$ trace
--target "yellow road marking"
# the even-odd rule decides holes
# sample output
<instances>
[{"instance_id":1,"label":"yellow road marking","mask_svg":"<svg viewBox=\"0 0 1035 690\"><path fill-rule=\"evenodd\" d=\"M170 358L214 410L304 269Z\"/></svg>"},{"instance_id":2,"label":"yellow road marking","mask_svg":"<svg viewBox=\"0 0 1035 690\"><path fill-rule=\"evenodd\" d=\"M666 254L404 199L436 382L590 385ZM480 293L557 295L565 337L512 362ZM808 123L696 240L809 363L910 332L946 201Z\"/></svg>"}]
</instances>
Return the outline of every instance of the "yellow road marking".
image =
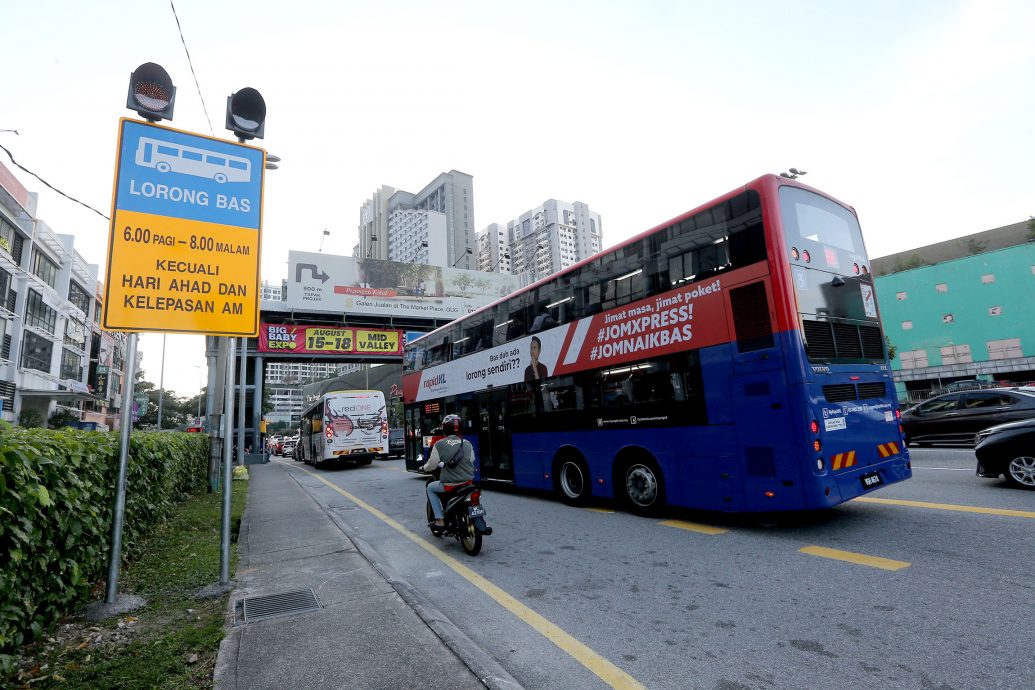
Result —
<instances>
[{"instance_id":1,"label":"yellow road marking","mask_svg":"<svg viewBox=\"0 0 1035 690\"><path fill-rule=\"evenodd\" d=\"M859 564L882 569L896 571L909 567L912 563L857 553L817 546L808 546L800 549L801 553Z\"/></svg>"},{"instance_id":2,"label":"yellow road marking","mask_svg":"<svg viewBox=\"0 0 1035 690\"><path fill-rule=\"evenodd\" d=\"M716 535L724 533L728 531L727 529L695 523L677 520L667 520L659 523L661 525L673 527L689 531L710 535Z\"/></svg>"},{"instance_id":3,"label":"yellow road marking","mask_svg":"<svg viewBox=\"0 0 1035 690\"><path fill-rule=\"evenodd\" d=\"M415 534L387 515L324 478L306 469L298 467L298 469L314 477L390 526L448 566L513 614L525 622L613 688L646 690L641 683L565 631L471 569L443 552L436 546Z\"/></svg>"},{"instance_id":4,"label":"yellow road marking","mask_svg":"<svg viewBox=\"0 0 1035 690\"><path fill-rule=\"evenodd\" d=\"M586 510L602 514L613 514L616 512L613 510L606 509L600 508L587 508Z\"/></svg>"},{"instance_id":5,"label":"yellow road marking","mask_svg":"<svg viewBox=\"0 0 1035 690\"><path fill-rule=\"evenodd\" d=\"M869 497L859 497L853 501L911 507L950 511L1017 517L1035 519L1035 512L1031 511L990 508L975 506L949 504Z\"/></svg>"}]
</instances>

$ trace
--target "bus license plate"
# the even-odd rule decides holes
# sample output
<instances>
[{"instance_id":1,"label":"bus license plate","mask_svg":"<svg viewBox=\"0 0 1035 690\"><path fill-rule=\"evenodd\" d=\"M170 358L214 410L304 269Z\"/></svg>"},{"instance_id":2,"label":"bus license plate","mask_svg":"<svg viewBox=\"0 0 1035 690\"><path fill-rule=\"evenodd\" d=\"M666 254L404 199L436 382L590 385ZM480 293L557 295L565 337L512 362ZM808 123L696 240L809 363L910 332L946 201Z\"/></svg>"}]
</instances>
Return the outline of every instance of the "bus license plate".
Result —
<instances>
[{"instance_id":1,"label":"bus license plate","mask_svg":"<svg viewBox=\"0 0 1035 690\"><path fill-rule=\"evenodd\" d=\"M469 514L471 518L485 516L486 513L484 508L480 506L469 506Z\"/></svg>"},{"instance_id":2,"label":"bus license plate","mask_svg":"<svg viewBox=\"0 0 1035 690\"><path fill-rule=\"evenodd\" d=\"M878 472L874 472L872 473L866 474L860 477L862 484L865 489L870 489L881 485L884 482Z\"/></svg>"}]
</instances>

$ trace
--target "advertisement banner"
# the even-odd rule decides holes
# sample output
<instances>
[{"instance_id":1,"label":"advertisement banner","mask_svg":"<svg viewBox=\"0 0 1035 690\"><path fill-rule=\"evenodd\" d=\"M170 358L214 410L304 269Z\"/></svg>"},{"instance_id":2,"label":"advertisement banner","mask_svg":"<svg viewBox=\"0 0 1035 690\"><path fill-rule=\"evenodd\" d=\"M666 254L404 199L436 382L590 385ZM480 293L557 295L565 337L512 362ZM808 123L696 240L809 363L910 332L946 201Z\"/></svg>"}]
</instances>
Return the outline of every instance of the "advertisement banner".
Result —
<instances>
[{"instance_id":1,"label":"advertisement banner","mask_svg":"<svg viewBox=\"0 0 1035 690\"><path fill-rule=\"evenodd\" d=\"M322 354L401 355L403 338L401 331L386 329L363 329L340 326L290 325L262 323L260 327L258 341L258 351L265 353Z\"/></svg>"},{"instance_id":2,"label":"advertisement banner","mask_svg":"<svg viewBox=\"0 0 1035 690\"><path fill-rule=\"evenodd\" d=\"M291 309L385 316L417 316L431 318L455 319L508 295L519 287L517 276L411 263L406 263L314 253L289 251L289 273L285 306Z\"/></svg>"},{"instance_id":3,"label":"advertisement banner","mask_svg":"<svg viewBox=\"0 0 1035 690\"><path fill-rule=\"evenodd\" d=\"M604 368L729 342L723 294L723 282L738 283L733 273L725 277L692 285L518 339L408 376L404 380L404 392L407 403L523 382L530 384L539 379L597 368Z\"/></svg>"}]
</instances>

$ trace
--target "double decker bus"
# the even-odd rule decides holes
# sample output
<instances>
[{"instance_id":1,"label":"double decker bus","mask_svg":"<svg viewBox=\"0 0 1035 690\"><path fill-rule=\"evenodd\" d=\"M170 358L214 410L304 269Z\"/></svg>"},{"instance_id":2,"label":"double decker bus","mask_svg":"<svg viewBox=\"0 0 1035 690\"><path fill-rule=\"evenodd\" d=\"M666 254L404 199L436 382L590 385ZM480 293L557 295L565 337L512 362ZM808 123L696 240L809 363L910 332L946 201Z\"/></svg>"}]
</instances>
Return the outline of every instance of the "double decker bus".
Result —
<instances>
[{"instance_id":1,"label":"double decker bus","mask_svg":"<svg viewBox=\"0 0 1035 690\"><path fill-rule=\"evenodd\" d=\"M408 343L403 357L408 470L418 467L421 438L448 413L458 413L480 459L480 477L553 492L570 504L582 504L594 497L613 498L638 514L656 514L665 504L725 512L818 509L832 506L912 476L867 257L854 209L792 179L768 175Z\"/></svg>"}]
</instances>

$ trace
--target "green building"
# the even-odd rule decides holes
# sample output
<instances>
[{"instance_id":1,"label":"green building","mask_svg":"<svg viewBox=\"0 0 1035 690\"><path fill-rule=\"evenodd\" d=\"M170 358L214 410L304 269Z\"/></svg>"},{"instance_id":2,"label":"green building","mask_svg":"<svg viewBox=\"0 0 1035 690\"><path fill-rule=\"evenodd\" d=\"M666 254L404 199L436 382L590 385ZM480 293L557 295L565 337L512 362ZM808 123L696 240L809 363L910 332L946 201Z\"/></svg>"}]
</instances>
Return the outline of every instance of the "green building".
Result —
<instances>
[{"instance_id":1,"label":"green building","mask_svg":"<svg viewBox=\"0 0 1035 690\"><path fill-rule=\"evenodd\" d=\"M995 381L1017 383L1035 381L1035 222L1024 222L872 260L871 264L885 332L896 353L891 365L902 403L924 399L947 384L963 380Z\"/></svg>"}]
</instances>

